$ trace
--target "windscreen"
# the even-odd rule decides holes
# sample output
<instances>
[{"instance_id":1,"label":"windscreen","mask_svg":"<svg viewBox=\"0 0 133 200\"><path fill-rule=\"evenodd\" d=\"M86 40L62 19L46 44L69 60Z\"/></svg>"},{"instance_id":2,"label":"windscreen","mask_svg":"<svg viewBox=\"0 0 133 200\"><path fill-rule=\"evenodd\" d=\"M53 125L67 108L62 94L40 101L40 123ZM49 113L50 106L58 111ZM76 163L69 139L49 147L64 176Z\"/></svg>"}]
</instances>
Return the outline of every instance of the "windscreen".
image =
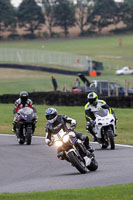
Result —
<instances>
[{"instance_id":1,"label":"windscreen","mask_svg":"<svg viewBox=\"0 0 133 200\"><path fill-rule=\"evenodd\" d=\"M100 109L100 110L95 112L95 115L97 115L101 117L105 117L108 113L108 110L106 109Z\"/></svg>"},{"instance_id":2,"label":"windscreen","mask_svg":"<svg viewBox=\"0 0 133 200\"><path fill-rule=\"evenodd\" d=\"M18 113L26 115L29 115L33 113L33 109L29 108L30 107L25 107L21 109L20 109Z\"/></svg>"}]
</instances>

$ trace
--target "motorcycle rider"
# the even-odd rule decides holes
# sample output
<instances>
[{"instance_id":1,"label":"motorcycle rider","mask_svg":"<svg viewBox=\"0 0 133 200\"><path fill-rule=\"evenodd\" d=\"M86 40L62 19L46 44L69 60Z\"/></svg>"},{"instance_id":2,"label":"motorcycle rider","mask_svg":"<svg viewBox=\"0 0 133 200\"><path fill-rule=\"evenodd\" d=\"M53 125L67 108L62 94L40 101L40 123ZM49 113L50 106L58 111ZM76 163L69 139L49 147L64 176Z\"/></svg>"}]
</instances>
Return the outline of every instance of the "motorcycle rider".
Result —
<instances>
[{"instance_id":1,"label":"motorcycle rider","mask_svg":"<svg viewBox=\"0 0 133 200\"><path fill-rule=\"evenodd\" d=\"M15 106L13 112L15 115L18 111L18 110L24 107L29 107L33 109L34 110L36 109L34 108L32 100L28 98L29 96L28 92L24 91L22 91L21 93L20 91L19 100L18 98L15 102Z\"/></svg>"},{"instance_id":2,"label":"motorcycle rider","mask_svg":"<svg viewBox=\"0 0 133 200\"><path fill-rule=\"evenodd\" d=\"M46 134L45 141L48 146L51 146L53 144L51 138L52 135L55 134L57 134L62 128L64 131L73 130L76 126L76 120L71 118L66 115L58 115L57 110L54 108L50 108L46 109L45 115L48 122L47 121L45 132L46 130ZM74 131L76 135L76 137L84 142L84 144L89 151L92 152L94 151L92 147L91 147L89 143L89 139L88 136L78 132ZM60 152L58 150L57 154L57 157L60 158Z\"/></svg>"},{"instance_id":3,"label":"motorcycle rider","mask_svg":"<svg viewBox=\"0 0 133 200\"><path fill-rule=\"evenodd\" d=\"M85 116L87 124L86 127L87 132L90 132L91 136L92 134L93 141L97 141L95 134L93 131L93 128L95 124L95 117L94 112L100 110L101 108L108 109L110 113L114 116L115 120L115 125L117 120L117 119L114 112L112 108L110 108L104 100L100 100L98 99L98 95L94 92L90 92L87 96L88 103L86 104L84 108L85 108ZM117 134L113 135L116 136L117 136Z\"/></svg>"},{"instance_id":4,"label":"motorcycle rider","mask_svg":"<svg viewBox=\"0 0 133 200\"><path fill-rule=\"evenodd\" d=\"M16 129L16 119L17 115L16 115L19 109L26 107L29 107L34 110L35 113L36 111L36 109L34 108L32 100L28 98L29 96L28 92L24 91L22 91L21 93L20 91L19 97L15 102L15 106L13 110L13 114L15 115L14 118L13 123L13 127L12 131L14 132Z\"/></svg>"}]
</instances>

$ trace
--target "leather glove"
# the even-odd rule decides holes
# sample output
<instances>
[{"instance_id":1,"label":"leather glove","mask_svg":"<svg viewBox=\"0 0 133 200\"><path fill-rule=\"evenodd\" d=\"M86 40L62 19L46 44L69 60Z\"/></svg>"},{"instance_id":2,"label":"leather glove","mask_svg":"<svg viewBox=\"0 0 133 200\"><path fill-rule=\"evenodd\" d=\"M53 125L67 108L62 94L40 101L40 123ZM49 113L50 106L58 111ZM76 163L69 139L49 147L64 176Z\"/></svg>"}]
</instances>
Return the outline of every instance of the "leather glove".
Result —
<instances>
[{"instance_id":1,"label":"leather glove","mask_svg":"<svg viewBox=\"0 0 133 200\"><path fill-rule=\"evenodd\" d=\"M94 120L90 120L88 123L87 121L86 130L88 130L93 127L94 127L95 123L95 121Z\"/></svg>"},{"instance_id":2,"label":"leather glove","mask_svg":"<svg viewBox=\"0 0 133 200\"><path fill-rule=\"evenodd\" d=\"M53 144L52 140L51 142L50 140L48 143L48 146L52 146Z\"/></svg>"},{"instance_id":3,"label":"leather glove","mask_svg":"<svg viewBox=\"0 0 133 200\"><path fill-rule=\"evenodd\" d=\"M90 125L92 128L95 124L95 121L94 120L90 120Z\"/></svg>"},{"instance_id":4,"label":"leather glove","mask_svg":"<svg viewBox=\"0 0 133 200\"><path fill-rule=\"evenodd\" d=\"M89 128L89 124L86 125L86 129L88 132Z\"/></svg>"},{"instance_id":5,"label":"leather glove","mask_svg":"<svg viewBox=\"0 0 133 200\"><path fill-rule=\"evenodd\" d=\"M76 126L76 124L72 123L70 127L71 130L74 130Z\"/></svg>"}]
</instances>

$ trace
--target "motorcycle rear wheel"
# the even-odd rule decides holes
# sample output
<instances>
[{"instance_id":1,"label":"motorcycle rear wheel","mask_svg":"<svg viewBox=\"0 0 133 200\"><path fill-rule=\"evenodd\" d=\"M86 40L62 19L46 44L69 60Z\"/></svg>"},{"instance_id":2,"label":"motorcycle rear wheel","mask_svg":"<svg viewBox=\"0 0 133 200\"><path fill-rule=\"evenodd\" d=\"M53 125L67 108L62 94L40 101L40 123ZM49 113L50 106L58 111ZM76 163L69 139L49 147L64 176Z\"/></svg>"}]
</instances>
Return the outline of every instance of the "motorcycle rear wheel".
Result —
<instances>
[{"instance_id":1,"label":"motorcycle rear wheel","mask_svg":"<svg viewBox=\"0 0 133 200\"><path fill-rule=\"evenodd\" d=\"M68 155L69 158L71 163L72 163L73 167L74 165L78 171L82 174L83 174L87 173L88 170L87 169L85 165L86 164L81 164L81 162L78 158L76 154L73 152L69 152Z\"/></svg>"}]
</instances>

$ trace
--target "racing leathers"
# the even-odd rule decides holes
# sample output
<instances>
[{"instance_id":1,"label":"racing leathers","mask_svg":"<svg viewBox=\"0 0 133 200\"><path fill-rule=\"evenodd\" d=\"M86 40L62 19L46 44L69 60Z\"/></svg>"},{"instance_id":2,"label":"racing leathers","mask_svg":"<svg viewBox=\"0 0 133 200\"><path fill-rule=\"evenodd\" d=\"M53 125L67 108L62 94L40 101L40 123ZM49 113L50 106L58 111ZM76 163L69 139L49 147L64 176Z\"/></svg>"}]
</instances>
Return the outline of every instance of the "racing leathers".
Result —
<instances>
[{"instance_id":1,"label":"racing leathers","mask_svg":"<svg viewBox=\"0 0 133 200\"><path fill-rule=\"evenodd\" d=\"M94 131L93 133L93 128L95 124L95 117L94 112L100 110L101 108L108 109L111 114L113 114L113 115L115 118L115 124L117 119L114 112L112 109L112 108L109 107L104 100L99 100L99 99L97 100L95 105L91 105L89 102L85 105L84 109L85 107L85 116L87 124L86 126L86 130L92 135L93 141L96 141L96 137Z\"/></svg>"},{"instance_id":2,"label":"racing leathers","mask_svg":"<svg viewBox=\"0 0 133 200\"><path fill-rule=\"evenodd\" d=\"M29 107L33 109L35 112L35 109L33 105L33 103L31 99L27 99L26 103L22 103L22 102L21 98L17 99L15 102L15 106L13 112L15 115L18 111L18 110L24 107Z\"/></svg>"},{"instance_id":3,"label":"racing leathers","mask_svg":"<svg viewBox=\"0 0 133 200\"><path fill-rule=\"evenodd\" d=\"M46 125L46 134L45 141L48 146L51 146L52 144L52 143L51 139L52 135L57 134L62 128L64 131L73 130L76 126L76 120L73 119L65 115L58 115L55 122L53 123L49 123L49 121ZM75 131L74 131L76 135L76 137L84 142L84 144L88 150L93 151L92 147L89 144L89 140L88 136L81 133L79 133Z\"/></svg>"}]
</instances>

